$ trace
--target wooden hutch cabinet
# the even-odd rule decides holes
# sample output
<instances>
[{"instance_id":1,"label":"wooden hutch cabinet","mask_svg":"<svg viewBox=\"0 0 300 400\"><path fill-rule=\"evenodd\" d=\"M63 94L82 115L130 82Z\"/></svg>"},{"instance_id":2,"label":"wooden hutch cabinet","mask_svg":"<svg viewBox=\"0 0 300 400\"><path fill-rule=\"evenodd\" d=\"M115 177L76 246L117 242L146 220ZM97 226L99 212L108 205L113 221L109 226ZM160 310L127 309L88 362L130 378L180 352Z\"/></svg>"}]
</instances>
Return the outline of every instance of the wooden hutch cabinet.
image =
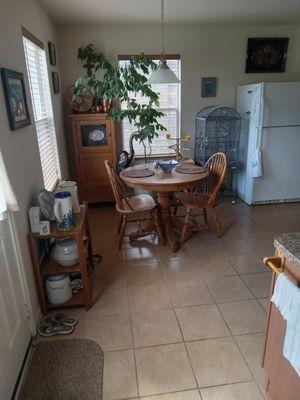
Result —
<instances>
[{"instance_id":1,"label":"wooden hutch cabinet","mask_svg":"<svg viewBox=\"0 0 300 400\"><path fill-rule=\"evenodd\" d=\"M115 130L114 121L107 119L107 114L98 114L73 114L69 116L72 128L73 144L73 155L75 167L76 179L78 185L80 202L85 201L89 203L104 202L112 202L114 199L110 184L104 162L106 160L111 160L115 165L116 159L116 149Z\"/></svg>"}]
</instances>

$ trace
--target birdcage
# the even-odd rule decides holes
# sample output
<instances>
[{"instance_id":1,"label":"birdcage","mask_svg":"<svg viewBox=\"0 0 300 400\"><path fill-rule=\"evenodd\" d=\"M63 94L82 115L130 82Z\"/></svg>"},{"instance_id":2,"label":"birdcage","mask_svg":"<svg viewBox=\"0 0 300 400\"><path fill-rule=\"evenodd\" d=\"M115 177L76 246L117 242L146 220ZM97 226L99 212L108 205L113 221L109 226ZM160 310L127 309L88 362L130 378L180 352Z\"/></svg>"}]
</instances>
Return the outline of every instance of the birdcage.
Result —
<instances>
[{"instance_id":1,"label":"birdcage","mask_svg":"<svg viewBox=\"0 0 300 400\"><path fill-rule=\"evenodd\" d=\"M204 165L209 158L216 152L223 152L227 157L229 174L227 187L233 194L235 185L234 181L236 177L236 173L238 169L240 132L241 126L241 119L240 114L234 109L229 107L209 106L202 109L196 116L195 149L195 157L194 157L196 164Z\"/></svg>"}]
</instances>

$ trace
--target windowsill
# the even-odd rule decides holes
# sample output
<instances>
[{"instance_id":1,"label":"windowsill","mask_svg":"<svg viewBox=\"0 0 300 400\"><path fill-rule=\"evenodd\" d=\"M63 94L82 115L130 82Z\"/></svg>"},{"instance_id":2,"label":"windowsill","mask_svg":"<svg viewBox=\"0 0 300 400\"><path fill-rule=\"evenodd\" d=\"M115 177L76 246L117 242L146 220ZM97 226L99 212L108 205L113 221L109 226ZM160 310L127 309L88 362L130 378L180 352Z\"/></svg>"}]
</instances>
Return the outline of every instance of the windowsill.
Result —
<instances>
[{"instance_id":1,"label":"windowsill","mask_svg":"<svg viewBox=\"0 0 300 400\"><path fill-rule=\"evenodd\" d=\"M175 154L152 154L150 157L151 160L162 159L160 158L169 159L175 158ZM144 160L144 155L137 155L133 158L135 158L135 160Z\"/></svg>"}]
</instances>

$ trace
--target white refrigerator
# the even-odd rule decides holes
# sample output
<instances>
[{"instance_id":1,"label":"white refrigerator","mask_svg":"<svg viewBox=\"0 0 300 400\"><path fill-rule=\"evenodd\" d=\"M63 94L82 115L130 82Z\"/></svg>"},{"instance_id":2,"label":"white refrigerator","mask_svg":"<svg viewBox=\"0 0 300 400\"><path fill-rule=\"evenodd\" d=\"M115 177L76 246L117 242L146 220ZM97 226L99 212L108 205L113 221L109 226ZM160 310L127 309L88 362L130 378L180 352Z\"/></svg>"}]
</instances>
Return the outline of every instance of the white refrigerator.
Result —
<instances>
[{"instance_id":1,"label":"white refrigerator","mask_svg":"<svg viewBox=\"0 0 300 400\"><path fill-rule=\"evenodd\" d=\"M240 166L237 181L237 195L248 204L261 204L300 201L300 82L288 82L286 83L261 83L242 86L238 87L236 107L242 118L240 144ZM259 174L257 166L261 167Z\"/></svg>"}]
</instances>

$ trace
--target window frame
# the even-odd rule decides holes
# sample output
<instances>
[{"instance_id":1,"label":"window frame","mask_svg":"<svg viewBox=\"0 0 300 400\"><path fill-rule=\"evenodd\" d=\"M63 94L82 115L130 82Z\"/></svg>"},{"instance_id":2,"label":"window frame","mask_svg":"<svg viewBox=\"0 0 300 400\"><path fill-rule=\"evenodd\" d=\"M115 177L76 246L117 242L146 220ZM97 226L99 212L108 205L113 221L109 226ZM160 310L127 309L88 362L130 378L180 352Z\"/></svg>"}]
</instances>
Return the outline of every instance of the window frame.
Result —
<instances>
[{"instance_id":1,"label":"window frame","mask_svg":"<svg viewBox=\"0 0 300 400\"><path fill-rule=\"evenodd\" d=\"M22 37L22 41L24 52L26 66L26 70L30 91L31 101L34 113L33 118L36 135L38 144L44 187L47 191L54 191L61 177L61 173L60 160L57 141L57 137L55 124L50 80L47 56L44 43L24 27L21 27ZM41 49L44 53L44 57L46 69L44 79L48 81L45 82L46 88L46 93L43 94L44 105L47 110L47 115L38 119L36 118L35 109L36 105L34 99L33 91L31 81L31 75L28 63L24 40L24 38ZM45 164L45 159L42 159L42 153L38 133L38 124L47 126L50 131L51 147L51 155L54 155L55 159L55 168L56 168L54 181L48 182L52 186L46 187L47 180L45 171L52 166L49 164Z\"/></svg>"},{"instance_id":2,"label":"window frame","mask_svg":"<svg viewBox=\"0 0 300 400\"><path fill-rule=\"evenodd\" d=\"M179 83L178 96L178 105L177 109L173 108L158 107L157 110L164 112L165 111L176 111L177 116L176 131L176 137L180 137L181 121L181 86ZM181 74L181 58L180 54L166 54L165 56L166 60L178 60L180 63L180 76ZM136 55L130 55L124 54L126 55L118 55L118 63L121 61L130 61ZM172 157L172 152L164 153L155 153L155 152L151 154L151 158L160 157ZM158 61L162 58L160 54L145 54L145 58L146 57L154 61ZM124 149L124 143L123 124L123 120L122 122L122 148ZM134 156L137 159L143 159L145 155L139 154Z\"/></svg>"}]
</instances>

